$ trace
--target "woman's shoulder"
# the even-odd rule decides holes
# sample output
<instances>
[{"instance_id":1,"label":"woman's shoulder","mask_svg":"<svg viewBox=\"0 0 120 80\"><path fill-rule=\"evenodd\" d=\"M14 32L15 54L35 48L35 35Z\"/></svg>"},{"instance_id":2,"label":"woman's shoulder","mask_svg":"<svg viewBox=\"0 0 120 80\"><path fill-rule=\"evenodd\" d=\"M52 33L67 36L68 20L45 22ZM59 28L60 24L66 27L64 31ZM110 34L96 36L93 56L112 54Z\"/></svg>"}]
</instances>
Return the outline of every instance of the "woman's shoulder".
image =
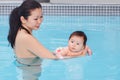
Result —
<instances>
[{"instance_id":1,"label":"woman's shoulder","mask_svg":"<svg viewBox=\"0 0 120 80\"><path fill-rule=\"evenodd\" d=\"M24 43L24 45L28 43L29 45L29 43L33 43L38 42L36 38L30 34L25 33L21 32L18 32L16 39L16 43L17 41L20 45L20 43Z\"/></svg>"}]
</instances>

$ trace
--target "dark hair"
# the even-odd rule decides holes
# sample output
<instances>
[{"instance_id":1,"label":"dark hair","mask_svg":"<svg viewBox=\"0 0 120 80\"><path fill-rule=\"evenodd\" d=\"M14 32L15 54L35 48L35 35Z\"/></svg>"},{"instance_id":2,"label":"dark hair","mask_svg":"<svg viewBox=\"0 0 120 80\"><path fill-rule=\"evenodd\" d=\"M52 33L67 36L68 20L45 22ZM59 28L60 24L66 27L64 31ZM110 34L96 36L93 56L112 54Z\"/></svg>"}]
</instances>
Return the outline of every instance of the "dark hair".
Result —
<instances>
[{"instance_id":1,"label":"dark hair","mask_svg":"<svg viewBox=\"0 0 120 80\"><path fill-rule=\"evenodd\" d=\"M39 2L38 2L34 0L26 0L18 7L17 7L14 9L13 10L10 15L9 22L10 30L9 28L8 40L11 45L12 48L14 48L15 43L15 39L19 28L22 27L20 18L22 15L25 19L29 18L27 17L31 15L31 10L38 8L42 8L42 7Z\"/></svg>"},{"instance_id":2,"label":"dark hair","mask_svg":"<svg viewBox=\"0 0 120 80\"><path fill-rule=\"evenodd\" d=\"M87 38L86 34L82 31L77 31L73 32L70 36L69 39L69 41L72 36L76 36L83 37L84 41L84 43L82 44L86 45L87 39Z\"/></svg>"}]
</instances>

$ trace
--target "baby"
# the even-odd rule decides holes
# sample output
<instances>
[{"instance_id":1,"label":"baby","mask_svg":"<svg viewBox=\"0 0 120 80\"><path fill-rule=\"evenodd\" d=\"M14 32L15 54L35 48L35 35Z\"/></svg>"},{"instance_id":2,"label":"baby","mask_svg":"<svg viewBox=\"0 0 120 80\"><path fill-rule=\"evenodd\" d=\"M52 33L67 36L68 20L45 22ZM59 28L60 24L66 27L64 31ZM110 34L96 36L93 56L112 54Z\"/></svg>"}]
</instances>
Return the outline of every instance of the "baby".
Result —
<instances>
[{"instance_id":1,"label":"baby","mask_svg":"<svg viewBox=\"0 0 120 80\"><path fill-rule=\"evenodd\" d=\"M87 55L85 54L92 55L92 52L90 48L86 45L87 39L87 37L85 33L81 31L76 31L72 33L69 38L68 45L67 47L60 47L55 50L55 54L60 57L62 58L66 56L73 56L71 57L79 56L83 56Z\"/></svg>"}]
</instances>

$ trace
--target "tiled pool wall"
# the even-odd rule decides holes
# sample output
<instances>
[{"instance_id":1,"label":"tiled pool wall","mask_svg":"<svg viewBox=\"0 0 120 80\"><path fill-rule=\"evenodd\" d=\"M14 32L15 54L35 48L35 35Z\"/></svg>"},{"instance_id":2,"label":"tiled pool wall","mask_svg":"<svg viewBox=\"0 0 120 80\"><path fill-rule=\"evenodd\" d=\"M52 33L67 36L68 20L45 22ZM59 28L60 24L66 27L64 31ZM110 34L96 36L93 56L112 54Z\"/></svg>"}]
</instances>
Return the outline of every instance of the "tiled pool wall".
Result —
<instances>
[{"instance_id":1,"label":"tiled pool wall","mask_svg":"<svg viewBox=\"0 0 120 80\"><path fill-rule=\"evenodd\" d=\"M68 16L120 16L120 5L103 5L105 4L101 5L103 4L97 5L83 5L69 4L50 4L48 5L43 5L43 9L44 15L53 15Z\"/></svg>"},{"instance_id":2,"label":"tiled pool wall","mask_svg":"<svg viewBox=\"0 0 120 80\"><path fill-rule=\"evenodd\" d=\"M96 4L98 5L92 4L88 4L90 5L84 4L59 4L45 3L41 3L43 8L43 13L44 15L53 16L120 16L120 5L118 4ZM21 2L16 2L18 3L0 3L0 15L9 15L12 9L13 9L21 4Z\"/></svg>"},{"instance_id":3,"label":"tiled pool wall","mask_svg":"<svg viewBox=\"0 0 120 80\"><path fill-rule=\"evenodd\" d=\"M120 4L120 1L118 0L50 0L51 3L66 3L69 4L67 3L72 4ZM42 0L38 0L40 1Z\"/></svg>"}]
</instances>

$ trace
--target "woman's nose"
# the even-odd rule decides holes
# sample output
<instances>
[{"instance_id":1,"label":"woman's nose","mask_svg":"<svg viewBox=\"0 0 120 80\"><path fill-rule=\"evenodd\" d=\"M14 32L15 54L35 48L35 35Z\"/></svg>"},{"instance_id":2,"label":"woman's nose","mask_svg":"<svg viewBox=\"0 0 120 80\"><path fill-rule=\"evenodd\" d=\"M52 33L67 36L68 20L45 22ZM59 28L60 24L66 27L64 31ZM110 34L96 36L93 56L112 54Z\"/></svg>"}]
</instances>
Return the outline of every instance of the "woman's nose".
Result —
<instances>
[{"instance_id":1,"label":"woman's nose","mask_svg":"<svg viewBox=\"0 0 120 80\"><path fill-rule=\"evenodd\" d=\"M43 19L41 17L39 20L38 18L38 23L41 23Z\"/></svg>"}]
</instances>

